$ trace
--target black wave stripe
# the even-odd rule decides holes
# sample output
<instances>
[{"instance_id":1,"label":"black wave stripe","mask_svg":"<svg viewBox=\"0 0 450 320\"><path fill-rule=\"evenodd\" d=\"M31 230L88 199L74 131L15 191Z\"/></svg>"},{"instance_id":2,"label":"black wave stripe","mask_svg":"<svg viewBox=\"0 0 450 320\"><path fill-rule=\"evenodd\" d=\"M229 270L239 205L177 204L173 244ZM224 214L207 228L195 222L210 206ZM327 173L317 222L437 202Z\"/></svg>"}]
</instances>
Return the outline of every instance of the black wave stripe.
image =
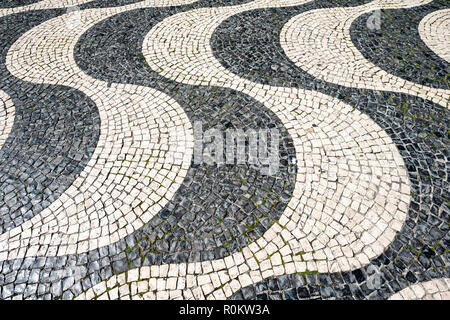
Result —
<instances>
[{"instance_id":1,"label":"black wave stripe","mask_svg":"<svg viewBox=\"0 0 450 320\"><path fill-rule=\"evenodd\" d=\"M280 217L290 199L295 183L296 167L291 160L295 158L295 151L291 137L276 115L246 95L229 89L183 85L166 79L151 70L142 54L141 46L145 36L154 25L170 15L199 7L243 3L248 1L223 1L212 0L179 7L141 9L119 14L100 23L86 32L78 42L75 52L77 64L89 75L110 82L131 83L155 88L171 96L181 105L192 122L198 120L203 122L203 129L214 128L220 129L277 128L280 133L280 172L274 177L262 176L258 170L245 165L214 166L192 165L186 178L174 197L164 209L144 227L114 244L81 254L56 257L36 257L0 262L3 266L0 277L1 297L6 298L13 296L29 299L70 299L116 273L145 265L176 262L203 261L220 258L237 251L258 237Z\"/></svg>"},{"instance_id":2,"label":"black wave stripe","mask_svg":"<svg viewBox=\"0 0 450 320\"><path fill-rule=\"evenodd\" d=\"M405 162L412 185L411 193L412 197L407 219L399 235L380 257L373 260L369 266L350 272L333 275L319 275L320 277L333 276L344 280L333 285L323 281L323 294L314 287L305 291L308 287L299 280L289 279L294 283L289 292L272 289L263 289L267 280L239 291L233 298L279 298L281 294L291 298L327 298L331 297L360 299L367 298L385 298L412 283L429 279L450 276L447 266L450 259L448 250L450 238L448 221L450 212L448 175L449 171L449 135L447 131L449 120L447 109L426 100L413 96L391 92L382 92L350 88L325 82L310 76L288 59L279 43L279 34L281 29L288 20L302 12L320 7L323 3L316 2L299 7L255 10L232 16L216 29L211 41L215 56L226 68L240 76L256 82L277 86L295 87L318 91L337 98L355 107L369 116L382 128L386 131L396 145ZM368 288L366 281L366 270L371 265L378 266L383 274L383 287L378 290ZM271 281L285 281L280 278Z\"/></svg>"},{"instance_id":3,"label":"black wave stripe","mask_svg":"<svg viewBox=\"0 0 450 320\"><path fill-rule=\"evenodd\" d=\"M282 140L279 149L281 162L280 171L273 177L262 176L258 170L247 165L235 165L212 167L205 165L193 165L179 190L164 210L143 229L142 241L135 248L145 260L143 264L158 264L176 262L193 262L211 260L225 257L246 247L250 242L259 238L280 217L291 197L295 183L295 167L289 168L289 159L296 158L292 140L280 120L262 105L245 95L231 90L217 88L207 89L185 88L181 86L176 89L183 93L176 97L180 104L185 107L186 112L191 121L202 121L204 130L214 128L222 130L233 129L278 129ZM189 90L194 90L195 94L185 94Z\"/></svg>"},{"instance_id":4,"label":"black wave stripe","mask_svg":"<svg viewBox=\"0 0 450 320\"><path fill-rule=\"evenodd\" d=\"M333 1L315 1L303 5L290 7L258 9L243 12L232 16L223 22L214 32L210 43L213 49L214 56L219 60L224 67L243 78L256 82L275 86L298 87L313 90L324 82L317 81L313 76L309 75L287 58L279 43L279 34L283 26L293 17L307 11L323 8L329 8L343 6L357 6L370 2L370 0ZM254 25L255 21L259 25Z\"/></svg>"},{"instance_id":5,"label":"black wave stripe","mask_svg":"<svg viewBox=\"0 0 450 320\"><path fill-rule=\"evenodd\" d=\"M381 10L380 19L380 30L371 30L367 28L367 19L373 13L368 13L361 16L353 22L350 31L352 42L363 55L367 59L382 69L394 75L410 81L435 88L450 89L449 81L450 63L440 57L427 47L420 37L418 30L419 23L425 16L437 10L449 8L448 1L438 0L422 6L404 9Z\"/></svg>"},{"instance_id":6,"label":"black wave stripe","mask_svg":"<svg viewBox=\"0 0 450 320\"><path fill-rule=\"evenodd\" d=\"M370 269L366 267L350 272L323 274L314 273L292 274L266 279L254 285L243 288L230 298L230 300L387 300L392 294L410 286L413 283L425 282L434 279L440 279L443 273L430 269L423 273L418 277L409 271L401 278L394 276L398 271L394 268L385 267L386 257L382 256L379 261L373 261L370 266L372 268L377 265L382 269ZM375 284L380 285L379 289L373 291L372 286ZM429 256L431 251L427 251Z\"/></svg>"},{"instance_id":7,"label":"black wave stripe","mask_svg":"<svg viewBox=\"0 0 450 320\"><path fill-rule=\"evenodd\" d=\"M72 88L49 85L37 85L23 81L12 76L6 68L5 59L10 46L25 32L40 23L61 13L57 10L48 12L38 11L8 16L0 18L1 35L0 72L1 81L0 88L10 95L15 105L15 115L14 124L8 138L0 150L0 234L22 224L47 207L63 193L79 175L89 160L95 149L99 137L100 119L96 106L86 95Z\"/></svg>"},{"instance_id":8,"label":"black wave stripe","mask_svg":"<svg viewBox=\"0 0 450 320\"><path fill-rule=\"evenodd\" d=\"M93 0L93 1L83 4L79 5L79 9L97 8L115 7L120 6L142 2L142 0Z\"/></svg>"},{"instance_id":9,"label":"black wave stripe","mask_svg":"<svg viewBox=\"0 0 450 320\"><path fill-rule=\"evenodd\" d=\"M11 8L20 7L28 5L41 1L42 0L2 0L0 3L0 8Z\"/></svg>"}]
</instances>

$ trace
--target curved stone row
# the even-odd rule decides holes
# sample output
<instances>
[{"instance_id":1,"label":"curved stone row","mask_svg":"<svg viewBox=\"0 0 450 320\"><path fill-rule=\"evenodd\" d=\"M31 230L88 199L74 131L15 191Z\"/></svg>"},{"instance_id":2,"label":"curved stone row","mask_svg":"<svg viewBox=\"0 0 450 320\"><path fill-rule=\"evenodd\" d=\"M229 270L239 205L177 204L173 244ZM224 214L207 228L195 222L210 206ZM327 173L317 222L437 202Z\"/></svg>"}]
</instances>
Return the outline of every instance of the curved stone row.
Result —
<instances>
[{"instance_id":1,"label":"curved stone row","mask_svg":"<svg viewBox=\"0 0 450 320\"><path fill-rule=\"evenodd\" d=\"M440 10L430 13L423 18L420 22L418 27L418 31L421 38L425 43L432 51L443 59L450 63L450 54L448 49L450 45L450 37L448 31L450 27L450 9L443 9L445 10ZM448 70L448 63L447 65L447 72Z\"/></svg>"},{"instance_id":2,"label":"curved stone row","mask_svg":"<svg viewBox=\"0 0 450 320\"><path fill-rule=\"evenodd\" d=\"M389 73L412 82L435 88L450 89L448 82L448 74L450 70L450 64L430 50L421 38L420 33L423 18L431 12L448 7L447 1L434 1L430 3L416 7L404 9L390 9L370 12L362 15L353 22L350 29L351 40L360 53L369 61ZM433 34L433 37L441 37L430 42L439 42L437 53L445 51L445 39L448 28L436 21L432 33L428 25L428 34ZM380 27L371 29L372 25L368 23L374 14L378 20ZM440 15L444 17L445 11Z\"/></svg>"},{"instance_id":3,"label":"curved stone row","mask_svg":"<svg viewBox=\"0 0 450 320\"><path fill-rule=\"evenodd\" d=\"M415 95L447 107L450 99L450 91L428 87L400 78L381 69L369 61L360 53L351 40L350 28L354 20L365 13L372 12L371 18L379 8L407 8L430 2L430 0L422 1L408 1L384 2L380 0L356 7L323 9L314 10L299 14L288 21L281 30L280 39L281 45L288 57L298 66L315 77L333 83L356 88L391 91Z\"/></svg>"},{"instance_id":4,"label":"curved stone row","mask_svg":"<svg viewBox=\"0 0 450 320\"><path fill-rule=\"evenodd\" d=\"M390 297L389 301L390 300L450 300L450 279L437 279L424 282L413 285L404 289Z\"/></svg>"}]
</instances>

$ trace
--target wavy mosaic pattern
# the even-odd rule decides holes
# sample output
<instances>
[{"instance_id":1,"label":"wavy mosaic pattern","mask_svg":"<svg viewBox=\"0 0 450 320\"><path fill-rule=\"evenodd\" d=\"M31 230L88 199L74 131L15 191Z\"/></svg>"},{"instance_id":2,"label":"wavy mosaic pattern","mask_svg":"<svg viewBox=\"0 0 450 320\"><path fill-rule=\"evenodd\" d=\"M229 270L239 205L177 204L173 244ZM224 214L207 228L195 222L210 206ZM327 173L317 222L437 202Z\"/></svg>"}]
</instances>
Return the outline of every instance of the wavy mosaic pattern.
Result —
<instances>
[{"instance_id":1,"label":"wavy mosaic pattern","mask_svg":"<svg viewBox=\"0 0 450 320\"><path fill-rule=\"evenodd\" d=\"M12 2L0 15L15 26L6 36L1 64L5 86L1 88L2 118L8 119L1 132L5 160L0 165L19 168L15 174L10 170L3 180L0 211L3 227L0 237L0 297L4 299L255 299L374 299L428 297L416 282L424 283L435 278L448 278L448 135L448 94L444 78L430 85L426 80L431 70L441 76L442 70L435 67L440 50L428 45L407 56L413 61L426 57L429 68L408 78L404 69L394 71L391 60L382 65L368 55L363 41L357 41L364 19L379 5L393 13L421 8L419 17L410 22L423 39L433 34L425 17L440 8L440 2L420 1L319 1L294 0L106 1L99 0L58 3L43 1L15 8ZM201 120L205 129L278 129L280 169L274 176L266 176L250 165L211 165L193 163L193 124ZM285 48L297 42L298 17L317 14L320 19L344 25L345 47L333 47L342 38L335 33L325 47L343 58L349 49L365 57L355 59L361 68L371 66L377 76L385 71L389 81L380 86L355 85L345 80L347 75L361 78L359 67L316 75L307 68L315 63L299 62L297 53ZM43 151L42 161L22 163L22 155L8 150L19 147L33 157ZM52 181L38 180L44 167L65 179ZM435 299L447 297L441 282L429 292ZM30 110L23 109L33 92L40 103ZM75 174L58 169L65 157L75 162L69 166ZM68 151L57 147L59 142L74 147ZM49 149L62 156L53 162ZM33 130L24 131L24 118ZM30 24L19 19L28 14ZM55 114L52 108L67 105ZM77 125L77 132L70 131L71 124ZM400 42L394 50L403 50Z\"/></svg>"},{"instance_id":2,"label":"wavy mosaic pattern","mask_svg":"<svg viewBox=\"0 0 450 320\"><path fill-rule=\"evenodd\" d=\"M323 9L308 11L292 18L283 28L280 35L281 44L288 57L301 68L315 77L322 79L328 82L340 84L350 87L389 91L393 91L415 95L432 101L446 107L450 98L448 90L431 88L400 78L381 69L365 59L351 41L350 29L352 22L364 13L371 12L371 18L377 10L393 8L399 9L417 6L431 1L404 1L392 2L374 1L365 5L343 9ZM312 60L305 57L314 57Z\"/></svg>"}]
</instances>

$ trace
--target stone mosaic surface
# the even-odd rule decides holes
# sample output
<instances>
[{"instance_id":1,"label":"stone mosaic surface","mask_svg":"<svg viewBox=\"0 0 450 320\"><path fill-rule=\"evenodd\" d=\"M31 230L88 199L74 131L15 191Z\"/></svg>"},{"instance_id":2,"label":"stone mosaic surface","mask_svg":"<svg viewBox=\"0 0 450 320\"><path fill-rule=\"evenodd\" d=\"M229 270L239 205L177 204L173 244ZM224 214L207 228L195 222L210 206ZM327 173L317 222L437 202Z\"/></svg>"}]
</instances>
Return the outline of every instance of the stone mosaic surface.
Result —
<instances>
[{"instance_id":1,"label":"stone mosaic surface","mask_svg":"<svg viewBox=\"0 0 450 320\"><path fill-rule=\"evenodd\" d=\"M46 0L26 2L5 1L1 6L0 107L0 299L448 299L449 224L448 57L448 3L438 0L369 1L247 0L171 0L61 1ZM275 152L280 165L274 174L264 174L254 163L210 164L195 162L195 123L201 123L203 130L278 130L280 139Z\"/></svg>"},{"instance_id":2,"label":"stone mosaic surface","mask_svg":"<svg viewBox=\"0 0 450 320\"><path fill-rule=\"evenodd\" d=\"M379 10L380 29L371 31L365 24L372 13L366 13L355 20L351 28L352 41L365 58L391 74L396 75L404 79L427 86L437 88L449 89L448 72L450 65L445 59L440 57L440 50L424 42L420 34L430 34L421 32L421 30L433 27L438 28L432 32L436 38L445 33L448 28L440 23L439 16L445 17L445 11L438 10L446 7L444 2L434 1L418 7L402 9L393 9ZM445 46L445 40L441 39L441 46ZM442 19L444 23L447 19ZM431 12L435 14L430 16Z\"/></svg>"}]
</instances>

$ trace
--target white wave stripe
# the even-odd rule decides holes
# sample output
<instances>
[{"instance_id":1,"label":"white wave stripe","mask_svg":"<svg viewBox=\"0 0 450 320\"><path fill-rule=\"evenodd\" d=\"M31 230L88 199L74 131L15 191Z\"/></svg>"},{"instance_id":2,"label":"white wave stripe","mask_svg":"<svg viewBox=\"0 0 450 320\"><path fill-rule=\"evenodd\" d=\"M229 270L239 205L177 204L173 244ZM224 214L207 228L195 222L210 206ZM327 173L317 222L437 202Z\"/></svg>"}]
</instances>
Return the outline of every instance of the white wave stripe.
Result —
<instances>
[{"instance_id":1,"label":"white wave stripe","mask_svg":"<svg viewBox=\"0 0 450 320\"><path fill-rule=\"evenodd\" d=\"M72 15L68 14L47 21L27 32L13 44L7 54L6 66L13 75L25 81L70 86L83 92L90 97L97 106L101 120L99 141L92 157L80 175L68 189L50 206L23 224L0 235L0 261L31 256L57 256L85 252L115 242L143 226L170 200L182 182L190 165L193 149L193 130L188 118L181 107L172 98L157 90L133 85L113 84L109 87L106 82L97 80L85 74L77 67L73 55L74 46L81 35L96 23L118 13L140 7L169 5L193 2L189 1L146 1L141 3L117 8L81 10L81 22L72 28L67 27Z\"/></svg>"},{"instance_id":2,"label":"white wave stripe","mask_svg":"<svg viewBox=\"0 0 450 320\"><path fill-rule=\"evenodd\" d=\"M193 85L216 85L230 87L230 82L234 82L231 88L241 90L246 84L255 85L251 82L244 80L227 70L214 58L209 42L215 29L226 19L239 13L255 9L264 8L293 6L305 4L313 0L256 0L245 4L225 7L203 8L180 13L167 18L152 28L144 41L143 52L151 68L167 78ZM170 36L167 40L162 36Z\"/></svg>"},{"instance_id":3,"label":"white wave stripe","mask_svg":"<svg viewBox=\"0 0 450 320\"><path fill-rule=\"evenodd\" d=\"M8 137L14 123L15 113L15 108L13 102L7 93L1 90L0 91L0 148L2 147Z\"/></svg>"},{"instance_id":4,"label":"white wave stripe","mask_svg":"<svg viewBox=\"0 0 450 320\"><path fill-rule=\"evenodd\" d=\"M408 81L388 73L366 59L362 55L351 41L350 28L353 21L363 14L370 12L374 15L378 9L392 9L413 7L431 2L430 0L396 1L378 0L362 6L354 7L319 9L306 12L293 17L282 29L280 36L280 43L286 54L296 65L315 77L333 83L350 87L399 92L417 96L447 107L450 97L450 91L425 86Z\"/></svg>"},{"instance_id":5,"label":"white wave stripe","mask_svg":"<svg viewBox=\"0 0 450 320\"><path fill-rule=\"evenodd\" d=\"M443 9L431 13L424 17L419 24L418 28L419 34L421 38L430 49L443 59L450 62L450 9Z\"/></svg>"},{"instance_id":6,"label":"white wave stripe","mask_svg":"<svg viewBox=\"0 0 450 320\"><path fill-rule=\"evenodd\" d=\"M25 6L21 6L10 8L0 8L0 17L4 16L28 11L39 10L51 9L68 8L68 13L78 12L76 6L82 5L96 0L42 0ZM146 0L133 4L129 5L130 8L149 7L155 7L176 6L196 2L199 0ZM70 9L76 10L71 12ZM124 8L129 6L121 6Z\"/></svg>"},{"instance_id":7,"label":"white wave stripe","mask_svg":"<svg viewBox=\"0 0 450 320\"><path fill-rule=\"evenodd\" d=\"M420 283L415 284L409 287L407 287L396 293L389 298L389 300L450 300L450 278L443 278L441 279L435 279Z\"/></svg>"},{"instance_id":8,"label":"white wave stripe","mask_svg":"<svg viewBox=\"0 0 450 320\"><path fill-rule=\"evenodd\" d=\"M270 1L256 1L247 5L218 8L204 8L178 14L167 18L150 30L144 41L143 48L144 55L152 69L169 78L180 82L197 85L216 85L238 90L254 98L276 113L291 135L295 145L298 170L293 196L281 218L257 240L244 249L225 258L205 262L144 267L132 270L100 283L77 298L84 299L98 298L114 299L118 298L173 299L224 299L243 287L257 282L267 277L304 271L335 272L352 270L367 264L390 244L405 221L410 199L410 185L403 161L394 144L384 131L368 117L337 99L317 92L288 88L281 88L257 84L239 77L225 69L214 57L209 42L212 34L219 24L231 15L260 6L274 4Z\"/></svg>"}]
</instances>

